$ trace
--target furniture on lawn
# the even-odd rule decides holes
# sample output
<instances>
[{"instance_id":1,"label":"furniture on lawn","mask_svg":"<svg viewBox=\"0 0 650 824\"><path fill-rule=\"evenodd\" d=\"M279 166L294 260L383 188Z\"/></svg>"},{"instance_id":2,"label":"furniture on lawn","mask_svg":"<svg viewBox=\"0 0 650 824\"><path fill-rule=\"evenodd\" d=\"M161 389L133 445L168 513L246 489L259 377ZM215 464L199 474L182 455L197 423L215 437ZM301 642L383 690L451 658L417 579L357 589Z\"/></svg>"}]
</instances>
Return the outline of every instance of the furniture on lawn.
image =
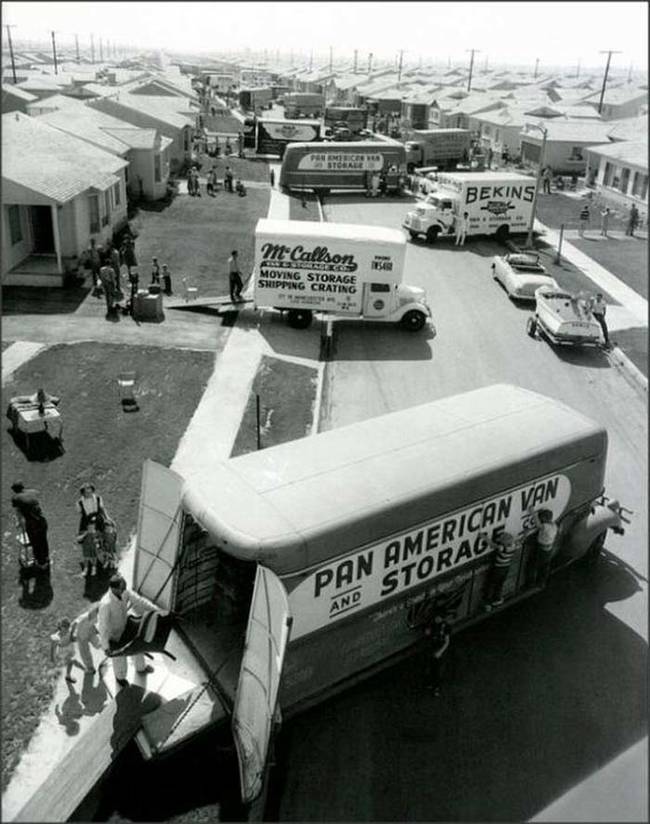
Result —
<instances>
[{"instance_id":1,"label":"furniture on lawn","mask_svg":"<svg viewBox=\"0 0 650 824\"><path fill-rule=\"evenodd\" d=\"M193 300L197 298L199 293L198 287L188 285L187 278L182 278L182 281L184 289L184 293L185 301Z\"/></svg>"},{"instance_id":2,"label":"furniture on lawn","mask_svg":"<svg viewBox=\"0 0 650 824\"><path fill-rule=\"evenodd\" d=\"M23 400L19 397L11 399L7 415L12 423L14 432L20 432L25 442L26 451L29 452L31 443L31 436L43 432L47 434L54 441L58 442L59 448L63 451L62 434L63 424L61 415L53 401L44 402L42 412L36 402Z\"/></svg>"},{"instance_id":3,"label":"furniture on lawn","mask_svg":"<svg viewBox=\"0 0 650 824\"><path fill-rule=\"evenodd\" d=\"M118 374L117 381L120 398L122 405L125 409L137 407L137 403L135 395L137 380L135 371L124 371Z\"/></svg>"},{"instance_id":4,"label":"furniture on lawn","mask_svg":"<svg viewBox=\"0 0 650 824\"><path fill-rule=\"evenodd\" d=\"M150 294L148 290L139 290L135 297L134 316L135 320L160 322L164 320L162 294Z\"/></svg>"}]
</instances>

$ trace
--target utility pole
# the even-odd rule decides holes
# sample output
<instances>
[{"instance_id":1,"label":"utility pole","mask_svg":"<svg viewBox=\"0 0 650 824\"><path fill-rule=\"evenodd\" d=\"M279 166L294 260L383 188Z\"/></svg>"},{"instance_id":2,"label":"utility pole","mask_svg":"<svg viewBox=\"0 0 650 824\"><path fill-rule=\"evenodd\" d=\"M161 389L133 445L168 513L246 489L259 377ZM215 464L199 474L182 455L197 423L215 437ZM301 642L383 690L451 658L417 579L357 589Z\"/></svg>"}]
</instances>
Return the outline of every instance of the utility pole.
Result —
<instances>
[{"instance_id":1,"label":"utility pole","mask_svg":"<svg viewBox=\"0 0 650 824\"><path fill-rule=\"evenodd\" d=\"M76 63L79 64L80 62L79 41L78 36L76 33L75 35L76 58Z\"/></svg>"},{"instance_id":2,"label":"utility pole","mask_svg":"<svg viewBox=\"0 0 650 824\"><path fill-rule=\"evenodd\" d=\"M402 49L399 53L398 79L398 84L401 80L402 69L403 63L403 58L404 50Z\"/></svg>"},{"instance_id":3,"label":"utility pole","mask_svg":"<svg viewBox=\"0 0 650 824\"><path fill-rule=\"evenodd\" d=\"M577 66L576 79L579 78L579 77L581 62L580 58L578 58Z\"/></svg>"},{"instance_id":4,"label":"utility pole","mask_svg":"<svg viewBox=\"0 0 650 824\"><path fill-rule=\"evenodd\" d=\"M354 51L354 66L353 73L355 74L357 73L358 59L358 51L356 48Z\"/></svg>"},{"instance_id":5,"label":"utility pole","mask_svg":"<svg viewBox=\"0 0 650 824\"><path fill-rule=\"evenodd\" d=\"M467 91L469 92L471 89L472 72L473 72L474 57L475 53L479 53L481 50L473 49L467 49L466 51L472 52L471 53L469 71L468 84Z\"/></svg>"},{"instance_id":6,"label":"utility pole","mask_svg":"<svg viewBox=\"0 0 650 824\"><path fill-rule=\"evenodd\" d=\"M94 40L94 35L92 34L90 35L91 43L91 63L94 64L95 62Z\"/></svg>"},{"instance_id":7,"label":"utility pole","mask_svg":"<svg viewBox=\"0 0 650 824\"><path fill-rule=\"evenodd\" d=\"M631 83L632 77L633 63L630 63L627 80L628 83Z\"/></svg>"},{"instance_id":8,"label":"utility pole","mask_svg":"<svg viewBox=\"0 0 650 824\"><path fill-rule=\"evenodd\" d=\"M539 64L539 58L536 58L534 74L534 79L538 78L537 77Z\"/></svg>"},{"instance_id":9,"label":"utility pole","mask_svg":"<svg viewBox=\"0 0 650 824\"><path fill-rule=\"evenodd\" d=\"M373 54L374 53L370 52L368 58L368 74L371 74L372 68Z\"/></svg>"},{"instance_id":10,"label":"utility pole","mask_svg":"<svg viewBox=\"0 0 650 824\"><path fill-rule=\"evenodd\" d=\"M488 71L488 56L485 57L484 72L486 72Z\"/></svg>"},{"instance_id":11,"label":"utility pole","mask_svg":"<svg viewBox=\"0 0 650 824\"><path fill-rule=\"evenodd\" d=\"M57 75L58 71L56 51L55 36L55 31L51 31L52 46L53 52L54 67L55 75Z\"/></svg>"},{"instance_id":12,"label":"utility pole","mask_svg":"<svg viewBox=\"0 0 650 824\"><path fill-rule=\"evenodd\" d=\"M611 58L612 54L616 54L621 53L620 51L610 50L604 50L599 52L608 55L607 60L603 81L601 93L599 103L598 109L598 113L601 114L604 97Z\"/></svg>"},{"instance_id":13,"label":"utility pole","mask_svg":"<svg viewBox=\"0 0 650 824\"><path fill-rule=\"evenodd\" d=\"M110 40L107 39L106 49L107 59L110 60L110 53L111 55L110 46Z\"/></svg>"},{"instance_id":14,"label":"utility pole","mask_svg":"<svg viewBox=\"0 0 650 824\"><path fill-rule=\"evenodd\" d=\"M331 45L329 48L329 71L330 75L332 73L333 57L333 48Z\"/></svg>"},{"instance_id":15,"label":"utility pole","mask_svg":"<svg viewBox=\"0 0 650 824\"><path fill-rule=\"evenodd\" d=\"M99 41L100 57L100 63L104 61L103 52L103 41L101 37L100 37Z\"/></svg>"},{"instance_id":16,"label":"utility pole","mask_svg":"<svg viewBox=\"0 0 650 824\"><path fill-rule=\"evenodd\" d=\"M312 71L313 59L313 49L310 53L309 64L309 69L310 73Z\"/></svg>"},{"instance_id":17,"label":"utility pole","mask_svg":"<svg viewBox=\"0 0 650 824\"><path fill-rule=\"evenodd\" d=\"M13 79L14 84L16 84L17 80L15 68L15 62L12 42L11 35L11 28L15 27L15 24L4 24L7 31L8 41L9 46L12 69Z\"/></svg>"}]
</instances>

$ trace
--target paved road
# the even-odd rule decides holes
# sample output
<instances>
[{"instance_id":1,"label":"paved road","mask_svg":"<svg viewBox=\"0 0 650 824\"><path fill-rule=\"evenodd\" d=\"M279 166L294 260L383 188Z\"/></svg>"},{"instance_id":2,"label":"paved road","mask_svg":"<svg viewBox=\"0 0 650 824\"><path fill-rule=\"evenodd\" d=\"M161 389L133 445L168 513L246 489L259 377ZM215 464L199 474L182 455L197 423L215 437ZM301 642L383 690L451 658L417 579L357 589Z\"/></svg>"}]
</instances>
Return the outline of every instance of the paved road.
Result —
<instances>
[{"instance_id":1,"label":"paved road","mask_svg":"<svg viewBox=\"0 0 650 824\"><path fill-rule=\"evenodd\" d=\"M335 361L330 367L324 428L331 428L495 382L513 383L556 397L606 425L611 436L606 489L636 513L626 536L609 538L607 558L592 575L573 567L553 582L550 590L457 636L449 687L438 703L422 692L421 662L415 658L288 724L279 773L281 796L278 808L279 820L558 820L645 820L646 748L638 745L646 733L645 693L647 589L647 427L645 398L600 351L558 351L525 335L527 311L512 304L490 276L490 257L501 252L494 243L481 239L460 250L441 243L436 249L409 243L406 281L426 288L438 331L436 338L350 322L339 326ZM340 196L325 209L329 220L399 226L405 204L354 202Z\"/></svg>"}]
</instances>

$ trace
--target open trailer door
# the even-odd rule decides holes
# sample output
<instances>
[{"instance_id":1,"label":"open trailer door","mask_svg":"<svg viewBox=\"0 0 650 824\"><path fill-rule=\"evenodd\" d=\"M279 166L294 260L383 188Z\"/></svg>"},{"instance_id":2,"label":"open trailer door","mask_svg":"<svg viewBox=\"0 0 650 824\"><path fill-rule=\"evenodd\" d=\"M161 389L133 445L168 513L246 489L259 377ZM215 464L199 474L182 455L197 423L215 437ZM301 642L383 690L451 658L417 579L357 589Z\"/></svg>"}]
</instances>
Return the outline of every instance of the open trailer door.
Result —
<instances>
[{"instance_id":1,"label":"open trailer door","mask_svg":"<svg viewBox=\"0 0 650 824\"><path fill-rule=\"evenodd\" d=\"M288 641L291 619L287 593L279 578L264 566L258 565L249 616L244 651L232 719L232 727L239 760L242 801L250 804L260 793L263 786L267 756L272 730L285 652Z\"/></svg>"},{"instance_id":2,"label":"open trailer door","mask_svg":"<svg viewBox=\"0 0 650 824\"><path fill-rule=\"evenodd\" d=\"M179 550L179 540L182 523L181 497L183 478L176 473L151 460L146 460L143 469L133 579L133 586L136 591L155 603L162 609L168 611L172 609L173 573Z\"/></svg>"}]
</instances>

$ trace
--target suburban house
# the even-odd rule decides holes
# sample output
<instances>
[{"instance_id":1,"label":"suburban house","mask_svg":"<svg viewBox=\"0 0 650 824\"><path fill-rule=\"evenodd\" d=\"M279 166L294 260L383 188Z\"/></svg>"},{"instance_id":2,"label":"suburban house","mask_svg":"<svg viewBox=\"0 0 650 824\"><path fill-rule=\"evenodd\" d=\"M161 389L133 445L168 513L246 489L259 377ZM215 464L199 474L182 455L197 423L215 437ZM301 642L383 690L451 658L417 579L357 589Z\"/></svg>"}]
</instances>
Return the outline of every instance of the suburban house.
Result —
<instances>
[{"instance_id":1,"label":"suburban house","mask_svg":"<svg viewBox=\"0 0 650 824\"><path fill-rule=\"evenodd\" d=\"M609 139L613 141L630 140L638 141L648 139L648 118L647 113L638 117L630 118L626 118L622 120L608 122L609 129L608 134Z\"/></svg>"},{"instance_id":2,"label":"suburban house","mask_svg":"<svg viewBox=\"0 0 650 824\"><path fill-rule=\"evenodd\" d=\"M2 115L2 283L9 285L41 285L62 286L65 273L77 270L80 255L88 248L91 236L100 244L110 239L127 221L125 178L126 160L61 131L35 118L15 112Z\"/></svg>"},{"instance_id":3,"label":"suburban house","mask_svg":"<svg viewBox=\"0 0 650 824\"><path fill-rule=\"evenodd\" d=\"M32 77L17 84L17 87L32 94L36 97L40 99L59 93L63 90L63 84L57 83L48 76L42 74L38 77Z\"/></svg>"},{"instance_id":4,"label":"suburban house","mask_svg":"<svg viewBox=\"0 0 650 824\"><path fill-rule=\"evenodd\" d=\"M36 101L28 104L26 113L33 117L37 117L49 113L57 111L69 106L79 105L79 102L73 98L63 94L56 94L52 96L42 99L36 99Z\"/></svg>"},{"instance_id":5,"label":"suburban house","mask_svg":"<svg viewBox=\"0 0 650 824\"><path fill-rule=\"evenodd\" d=\"M452 95L437 98L430 107L428 128L470 128L470 119L474 116L489 111L493 111L504 107L505 102L492 94L487 94L483 92L470 93L462 92L464 96L460 97L460 89Z\"/></svg>"},{"instance_id":6,"label":"suburban house","mask_svg":"<svg viewBox=\"0 0 650 824\"><path fill-rule=\"evenodd\" d=\"M89 106L139 128L154 129L162 136L170 138L169 152L171 172L175 170L191 159L191 134L194 121L191 114L180 114L178 108L189 106L189 101L185 102L185 98L123 94L118 92L116 96L98 98L88 102Z\"/></svg>"},{"instance_id":7,"label":"suburban house","mask_svg":"<svg viewBox=\"0 0 650 824\"><path fill-rule=\"evenodd\" d=\"M547 137L543 162L543 166L549 166L556 174L570 174L583 175L586 169L586 148L607 142L609 127L607 123L584 120L579 121L557 118L543 122L547 133ZM537 167L539 163L543 133L538 129L531 129L525 126L521 134L521 159L525 166Z\"/></svg>"},{"instance_id":8,"label":"suburban house","mask_svg":"<svg viewBox=\"0 0 650 824\"><path fill-rule=\"evenodd\" d=\"M648 92L635 85L626 85L613 88L607 88L604 96L601 114L604 120L622 119L628 117L634 117L640 114L644 105L648 104ZM583 97L580 102L581 105L589 105L598 108L600 97L599 91Z\"/></svg>"},{"instance_id":9,"label":"suburban house","mask_svg":"<svg viewBox=\"0 0 650 824\"><path fill-rule=\"evenodd\" d=\"M644 140L618 142L592 146L586 150L587 162L586 176L587 184L594 187L609 201L616 207L629 208L634 202L646 221L648 213L648 143L647 135Z\"/></svg>"},{"instance_id":10,"label":"suburban house","mask_svg":"<svg viewBox=\"0 0 650 824\"><path fill-rule=\"evenodd\" d=\"M28 112L28 105L39 99L33 94L12 84L2 82L2 114L18 111L27 114Z\"/></svg>"},{"instance_id":11,"label":"suburban house","mask_svg":"<svg viewBox=\"0 0 650 824\"><path fill-rule=\"evenodd\" d=\"M41 116L39 120L112 153L128 161L126 172L127 192L136 199L158 200L166 195L170 168L170 153L171 139L160 135L157 130L135 127L123 121L76 101L71 101L61 109Z\"/></svg>"}]
</instances>

